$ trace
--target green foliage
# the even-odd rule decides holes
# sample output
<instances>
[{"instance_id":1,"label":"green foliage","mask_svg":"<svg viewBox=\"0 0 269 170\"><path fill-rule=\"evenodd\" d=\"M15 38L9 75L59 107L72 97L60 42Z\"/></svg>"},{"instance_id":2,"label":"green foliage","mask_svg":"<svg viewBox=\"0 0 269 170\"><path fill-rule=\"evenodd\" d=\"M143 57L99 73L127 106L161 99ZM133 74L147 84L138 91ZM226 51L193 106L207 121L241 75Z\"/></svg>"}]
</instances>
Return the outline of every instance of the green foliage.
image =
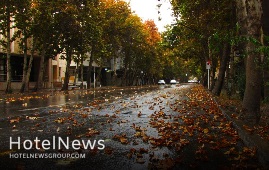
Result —
<instances>
[{"instance_id":1,"label":"green foliage","mask_svg":"<svg viewBox=\"0 0 269 170\"><path fill-rule=\"evenodd\" d=\"M205 1L207 0L199 1L189 1L185 0L183 1L173 0L172 3L175 13L180 14L180 19L175 27L179 27L176 29L176 36L180 36L180 39L192 41L189 45L196 49L199 54L206 55L203 57L207 57L207 53L203 54L205 49L199 49L198 50L199 46L206 47L210 48L218 52L223 41L229 39L231 30L234 27L232 22L233 16L232 10L233 2L228 0L222 1L217 0L215 1ZM211 40L209 47L204 45L207 43L209 36Z\"/></svg>"}]
</instances>

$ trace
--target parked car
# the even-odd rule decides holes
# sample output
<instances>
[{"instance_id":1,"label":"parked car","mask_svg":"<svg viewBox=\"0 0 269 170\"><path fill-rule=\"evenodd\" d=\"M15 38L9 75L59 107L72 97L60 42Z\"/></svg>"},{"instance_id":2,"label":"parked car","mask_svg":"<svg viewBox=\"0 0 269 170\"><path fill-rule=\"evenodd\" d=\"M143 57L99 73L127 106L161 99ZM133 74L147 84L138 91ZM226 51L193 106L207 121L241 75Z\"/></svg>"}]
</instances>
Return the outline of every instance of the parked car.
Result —
<instances>
[{"instance_id":1,"label":"parked car","mask_svg":"<svg viewBox=\"0 0 269 170\"><path fill-rule=\"evenodd\" d=\"M165 85L165 81L163 80L159 80L158 83L160 85Z\"/></svg>"},{"instance_id":2,"label":"parked car","mask_svg":"<svg viewBox=\"0 0 269 170\"><path fill-rule=\"evenodd\" d=\"M176 84L177 83L176 80L172 79L171 81L170 79L170 84Z\"/></svg>"},{"instance_id":3,"label":"parked car","mask_svg":"<svg viewBox=\"0 0 269 170\"><path fill-rule=\"evenodd\" d=\"M188 80L188 83L198 83L198 79L196 78L195 78L191 80Z\"/></svg>"}]
</instances>

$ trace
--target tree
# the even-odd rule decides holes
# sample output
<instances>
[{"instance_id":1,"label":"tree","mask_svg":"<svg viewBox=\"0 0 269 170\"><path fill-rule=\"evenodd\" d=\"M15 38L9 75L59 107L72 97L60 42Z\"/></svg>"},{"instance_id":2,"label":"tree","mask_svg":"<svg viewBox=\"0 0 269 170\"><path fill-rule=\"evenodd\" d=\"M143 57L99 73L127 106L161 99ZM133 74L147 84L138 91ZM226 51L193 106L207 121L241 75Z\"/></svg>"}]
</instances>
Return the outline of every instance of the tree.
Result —
<instances>
[{"instance_id":1,"label":"tree","mask_svg":"<svg viewBox=\"0 0 269 170\"><path fill-rule=\"evenodd\" d=\"M263 31L265 36L264 37L264 41L263 45L265 48L264 52L264 56L262 59L264 68L263 73L263 83L264 87L263 94L263 99L265 100L269 99L269 47L269 38L268 40L269 32L269 20L267 19L269 16L269 1L262 1L263 15Z\"/></svg>"},{"instance_id":2,"label":"tree","mask_svg":"<svg viewBox=\"0 0 269 170\"><path fill-rule=\"evenodd\" d=\"M34 0L36 1L32 1L32 7L34 19L33 22L32 35L34 39L33 40L37 48L40 58L39 70L38 74L38 78L34 88L34 91L38 91L39 89L43 87L44 78L45 66L47 60L48 62L48 58L51 58L55 56L55 54L61 52L58 48L59 36L61 33L56 25L54 21L54 15L57 11L59 7L64 7L58 2L53 2L42 0Z\"/></svg>"},{"instance_id":3,"label":"tree","mask_svg":"<svg viewBox=\"0 0 269 170\"><path fill-rule=\"evenodd\" d=\"M1 4L0 9L2 14L0 19L1 19L0 25L1 27L1 34L3 35L4 39L1 40L1 44L3 45L6 50L7 76L5 93L10 93L12 92L11 83L12 76L11 71L11 44L15 39L17 37L17 33L15 32L12 37L11 33L11 29L13 29L14 17L16 10L15 6L15 2L14 2L10 0L7 0L2 3Z\"/></svg>"},{"instance_id":4,"label":"tree","mask_svg":"<svg viewBox=\"0 0 269 170\"><path fill-rule=\"evenodd\" d=\"M233 1L227 1L229 0L221 1L218 0L214 1L189 1L185 0L181 1L177 0L173 0L172 3L174 9L174 13L180 17L175 26L180 28L175 33L180 40L181 49L177 50L180 52L180 57L187 58L187 60L195 60L199 61L200 69L195 68L191 68L191 70L202 70L204 75L202 79L204 86L207 81L203 81L207 79L205 65L206 61L210 60L212 64L211 70L211 79L215 78L214 73L217 68L220 61L228 61L219 59L224 59L229 56L229 51L224 53L222 47L229 46L231 41L227 37L232 37L230 32L234 29L235 24L231 21L233 14ZM224 66L228 64L223 63L221 69L221 76L218 77L216 85L219 86L213 91L219 92L222 86L223 78L223 74L222 73L226 71ZM215 35L219 35L219 41L212 41ZM214 81L211 81L211 87L215 86L214 85ZM229 50L229 47L225 48ZM221 55L225 54L225 56Z\"/></svg>"},{"instance_id":5,"label":"tree","mask_svg":"<svg viewBox=\"0 0 269 170\"><path fill-rule=\"evenodd\" d=\"M123 30L122 30L120 35L121 37L122 51L124 55L123 56L123 63L124 61L123 67L122 86L125 85L133 85L136 77L138 76L138 71L140 75L141 70L141 66L142 62L138 63L139 62L136 62L138 58L142 57L143 55L141 52L143 49L141 45L145 40L145 35L143 26L144 26L139 17L135 15L129 15L125 22L123 26Z\"/></svg>"},{"instance_id":6,"label":"tree","mask_svg":"<svg viewBox=\"0 0 269 170\"><path fill-rule=\"evenodd\" d=\"M161 67L160 62L162 59L162 55L160 54L161 50L160 51L161 36L156 25L153 20L146 20L144 24L144 31L146 35L145 40L145 45L144 49L145 53L144 62L142 63L148 63L144 66L143 70L145 70L146 77L151 78L151 80L149 81L153 81L154 77L157 77L159 70ZM154 83L155 82L150 82L152 83Z\"/></svg>"},{"instance_id":7,"label":"tree","mask_svg":"<svg viewBox=\"0 0 269 170\"><path fill-rule=\"evenodd\" d=\"M107 37L105 43L106 41L110 45L110 49L112 52L111 58L114 66L113 71L112 83L115 84L117 75L116 58L121 54L122 56L122 43L121 39L122 37L122 32L124 29L124 22L125 24L127 18L131 15L131 11L127 3L123 1L111 0L104 0L105 8L106 14L105 12L105 17L106 23L104 29L104 33Z\"/></svg>"},{"instance_id":8,"label":"tree","mask_svg":"<svg viewBox=\"0 0 269 170\"><path fill-rule=\"evenodd\" d=\"M70 0L66 0L70 3L64 3L64 1L61 5L61 10L57 12L57 16L56 14L55 19L60 22L56 22L60 25L56 26L59 28L60 35L59 40L59 46L61 47L62 51L65 51L66 55L63 57L67 60L66 67L64 82L63 86L61 90L68 90L68 86L69 80L70 75L69 70L73 55L77 51L79 51L81 38L80 34L81 28L77 18L80 6L80 3L76 4L75 1Z\"/></svg>"},{"instance_id":9,"label":"tree","mask_svg":"<svg viewBox=\"0 0 269 170\"><path fill-rule=\"evenodd\" d=\"M262 5L260 0L241 0L243 1L238 1L237 5L242 8L245 13L246 18L242 18L247 24L247 35L249 39L246 48L247 53L246 60L246 87L243 102L243 107L245 111L247 117L255 118L257 123L259 122L260 116L261 89L261 82L262 78L261 69L261 53L256 51L257 45L260 45L261 37L262 24L261 20L262 14Z\"/></svg>"},{"instance_id":10,"label":"tree","mask_svg":"<svg viewBox=\"0 0 269 170\"><path fill-rule=\"evenodd\" d=\"M32 7L35 7L27 0L23 0L25 1L21 1L18 5L17 10L18 11L15 17L16 24L16 28L20 30L21 34L20 36L20 40L19 45L20 43L20 48L22 49L24 58L23 69L23 74L21 87L20 92L23 93L26 89L28 92L28 85L31 71L34 53L35 50L33 40L32 34L33 18ZM31 45L31 52L29 62L28 59L28 55L29 45ZM28 43L31 42L31 44Z\"/></svg>"}]
</instances>

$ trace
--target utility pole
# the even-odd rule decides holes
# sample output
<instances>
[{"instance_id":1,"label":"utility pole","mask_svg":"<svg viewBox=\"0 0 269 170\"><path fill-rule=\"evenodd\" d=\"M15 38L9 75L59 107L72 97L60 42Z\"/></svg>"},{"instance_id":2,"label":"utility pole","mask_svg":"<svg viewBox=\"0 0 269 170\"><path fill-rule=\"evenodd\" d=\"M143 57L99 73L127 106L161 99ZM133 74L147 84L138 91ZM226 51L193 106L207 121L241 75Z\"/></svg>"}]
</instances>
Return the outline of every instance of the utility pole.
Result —
<instances>
[{"instance_id":1,"label":"utility pole","mask_svg":"<svg viewBox=\"0 0 269 170\"><path fill-rule=\"evenodd\" d=\"M206 63L206 68L208 72L208 89L210 89L210 73L211 63L209 59Z\"/></svg>"}]
</instances>

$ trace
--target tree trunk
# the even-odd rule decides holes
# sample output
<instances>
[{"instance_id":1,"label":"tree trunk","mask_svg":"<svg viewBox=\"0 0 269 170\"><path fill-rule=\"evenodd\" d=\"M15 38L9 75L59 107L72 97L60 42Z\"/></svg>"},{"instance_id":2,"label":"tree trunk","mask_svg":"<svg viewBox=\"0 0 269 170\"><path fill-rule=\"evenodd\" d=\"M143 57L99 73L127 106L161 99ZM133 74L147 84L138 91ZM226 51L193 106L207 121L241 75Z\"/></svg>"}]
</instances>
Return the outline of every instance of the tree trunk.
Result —
<instances>
[{"instance_id":1,"label":"tree trunk","mask_svg":"<svg viewBox=\"0 0 269 170\"><path fill-rule=\"evenodd\" d=\"M24 51L24 56L23 71L23 75L22 82L21 86L20 93L24 93L25 91L25 87L27 86L26 82L27 70L27 50L28 46L27 39L25 36L23 40L24 41L23 44L24 44L23 49L24 47L23 53Z\"/></svg>"},{"instance_id":2,"label":"tree trunk","mask_svg":"<svg viewBox=\"0 0 269 170\"><path fill-rule=\"evenodd\" d=\"M25 88L26 91L29 91L29 87L28 84L29 86L29 81L32 67L34 54L35 50L35 48L34 37L32 37L31 53L28 65L26 77L25 82L26 85Z\"/></svg>"},{"instance_id":3,"label":"tree trunk","mask_svg":"<svg viewBox=\"0 0 269 170\"><path fill-rule=\"evenodd\" d=\"M269 35L269 19L268 21L269 15L269 1L264 0L263 2L262 0L263 14L263 27L264 35ZM266 66L265 67L263 71L263 76L264 86L263 95L264 99L269 99L269 67L268 65ZM264 58L264 62L268 62L269 61L265 61L268 60L268 56L266 56ZM266 43L263 45L268 46L269 46L268 42L263 42ZM265 58L267 57L267 59Z\"/></svg>"},{"instance_id":4,"label":"tree trunk","mask_svg":"<svg viewBox=\"0 0 269 170\"><path fill-rule=\"evenodd\" d=\"M211 64L210 75L210 91L212 91L215 85L216 81L215 79L216 75L216 71L217 67L216 69L217 63L218 62L217 59L212 58Z\"/></svg>"},{"instance_id":5,"label":"tree trunk","mask_svg":"<svg viewBox=\"0 0 269 170\"><path fill-rule=\"evenodd\" d=\"M29 83L29 82L32 66L34 53L35 52L31 53L30 59L29 60L27 72L26 76L25 85L26 83L25 90L28 91L29 91L29 85L28 87Z\"/></svg>"},{"instance_id":6,"label":"tree trunk","mask_svg":"<svg viewBox=\"0 0 269 170\"><path fill-rule=\"evenodd\" d=\"M31 54L28 65L27 73L26 78L26 83L27 87L26 85L26 90L29 91L29 85L28 87L31 72L33 61L35 51L36 47L34 41L34 37L32 37Z\"/></svg>"},{"instance_id":7,"label":"tree trunk","mask_svg":"<svg viewBox=\"0 0 269 170\"><path fill-rule=\"evenodd\" d=\"M247 119L248 118L252 118L248 121L250 121L254 118L256 119L256 123L258 123L260 118L260 111L261 89L261 54L256 52L255 53L256 46L250 40L247 44L247 48L246 69L246 85L243 102L243 107L245 111ZM256 40L260 40L261 38L261 19L262 13L261 4L261 0L247 0L246 3L247 14L248 24L247 30L248 36Z\"/></svg>"},{"instance_id":8,"label":"tree trunk","mask_svg":"<svg viewBox=\"0 0 269 170\"><path fill-rule=\"evenodd\" d=\"M7 1L6 11L7 13L6 23L7 25L6 24L7 31L6 29L7 33L7 60L6 58L7 62L7 75L6 88L5 93L12 93L11 82L11 35L10 30L11 32L10 24L11 26L10 17L10 1Z\"/></svg>"},{"instance_id":9,"label":"tree trunk","mask_svg":"<svg viewBox=\"0 0 269 170\"><path fill-rule=\"evenodd\" d=\"M83 56L81 53L80 67L80 75L81 73L80 81L82 82L80 86L83 90L83 85L84 77L83 72L84 74L83 68L84 70L83 66L84 68L83 61Z\"/></svg>"},{"instance_id":10,"label":"tree trunk","mask_svg":"<svg viewBox=\"0 0 269 170\"><path fill-rule=\"evenodd\" d=\"M68 90L68 86L70 75L69 70L72 58L72 48L70 49L68 49L66 55L66 59L67 57L66 62L67 60L66 66L66 70L65 74L64 83L61 90L64 91L64 90Z\"/></svg>"},{"instance_id":11,"label":"tree trunk","mask_svg":"<svg viewBox=\"0 0 269 170\"><path fill-rule=\"evenodd\" d=\"M34 91L38 91L42 86L43 88L43 80L44 72L45 64L45 60L46 46L44 41L43 46L40 58L40 63L39 70L38 79L34 88Z\"/></svg>"},{"instance_id":12,"label":"tree trunk","mask_svg":"<svg viewBox=\"0 0 269 170\"><path fill-rule=\"evenodd\" d=\"M92 70L93 58L94 54L93 49L92 47L90 58L88 69L87 74L87 89L90 89L91 87L91 76Z\"/></svg>"},{"instance_id":13,"label":"tree trunk","mask_svg":"<svg viewBox=\"0 0 269 170\"><path fill-rule=\"evenodd\" d=\"M221 92L223 86L225 75L226 70L228 61L229 61L230 52L230 48L228 44L226 44L228 43L224 44L223 50L221 58L219 72L217 81L212 92L216 95L219 96Z\"/></svg>"},{"instance_id":14,"label":"tree trunk","mask_svg":"<svg viewBox=\"0 0 269 170\"><path fill-rule=\"evenodd\" d=\"M116 85L117 73L116 74L117 68L116 64L117 65L116 59L116 55L114 56L113 57L113 66L114 64L113 70L112 83L112 85Z\"/></svg>"},{"instance_id":15,"label":"tree trunk","mask_svg":"<svg viewBox=\"0 0 269 170\"><path fill-rule=\"evenodd\" d=\"M116 73L117 69L117 57L119 56L118 53L118 49L120 49L116 47L119 47L115 44L112 44L114 53L113 58L113 67L114 65L113 70L112 80L111 83L112 85L116 85L117 83L117 71Z\"/></svg>"},{"instance_id":16,"label":"tree trunk","mask_svg":"<svg viewBox=\"0 0 269 170\"><path fill-rule=\"evenodd\" d=\"M102 80L101 82L102 76L102 72L103 66L101 64L100 67L98 71L97 81L98 80L100 84L101 86L102 84L101 85Z\"/></svg>"}]
</instances>

